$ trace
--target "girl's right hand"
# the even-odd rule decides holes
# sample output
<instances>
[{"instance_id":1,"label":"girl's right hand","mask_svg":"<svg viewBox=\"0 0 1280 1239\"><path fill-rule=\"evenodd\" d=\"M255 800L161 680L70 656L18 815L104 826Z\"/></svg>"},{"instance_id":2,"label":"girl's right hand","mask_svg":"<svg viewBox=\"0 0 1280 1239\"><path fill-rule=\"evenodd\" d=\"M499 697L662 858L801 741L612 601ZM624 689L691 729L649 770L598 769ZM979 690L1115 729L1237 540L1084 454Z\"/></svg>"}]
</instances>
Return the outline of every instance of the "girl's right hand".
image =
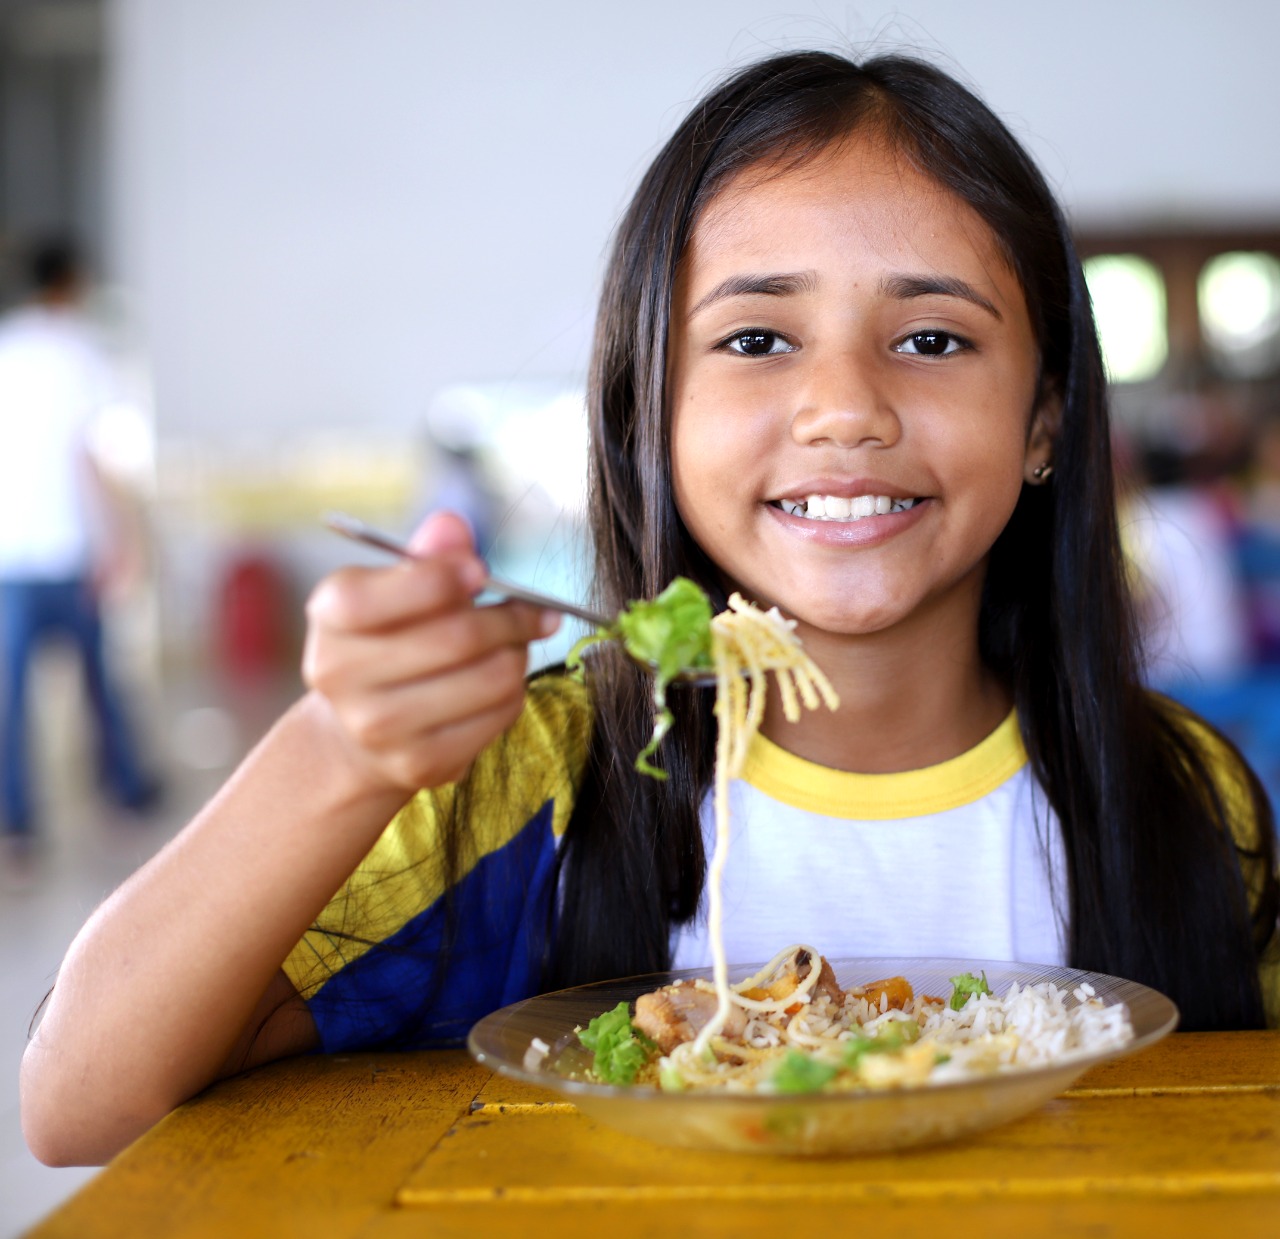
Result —
<instances>
[{"instance_id":1,"label":"girl's right hand","mask_svg":"<svg viewBox=\"0 0 1280 1239\"><path fill-rule=\"evenodd\" d=\"M357 775L369 791L397 789L407 793L457 780L480 751L516 720L523 708L528 642L550 635L559 625L559 616L515 601L478 608L473 601L487 575L465 521L450 512L428 516L409 542L422 559L380 568L348 567L328 576L313 592L307 604L308 627L303 662L303 679L327 707L324 713L351 754Z\"/></svg>"}]
</instances>

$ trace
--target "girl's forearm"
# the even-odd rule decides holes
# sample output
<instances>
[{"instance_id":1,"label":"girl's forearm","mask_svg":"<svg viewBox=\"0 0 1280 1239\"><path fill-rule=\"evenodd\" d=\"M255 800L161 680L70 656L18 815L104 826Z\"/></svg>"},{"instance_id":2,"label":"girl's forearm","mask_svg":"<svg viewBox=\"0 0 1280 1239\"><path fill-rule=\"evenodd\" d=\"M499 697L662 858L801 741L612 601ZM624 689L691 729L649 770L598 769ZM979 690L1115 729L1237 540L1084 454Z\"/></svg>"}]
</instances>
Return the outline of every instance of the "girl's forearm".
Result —
<instances>
[{"instance_id":1,"label":"girl's forearm","mask_svg":"<svg viewBox=\"0 0 1280 1239\"><path fill-rule=\"evenodd\" d=\"M69 949L43 1019L25 1055L22 1074L23 1120L30 1146L43 1160L65 1163L102 1161L215 1078L250 1020L262 1018L258 1007L290 949L374 842L407 794L369 780L327 717L328 704L312 693L290 710L192 823L102 904Z\"/></svg>"}]
</instances>

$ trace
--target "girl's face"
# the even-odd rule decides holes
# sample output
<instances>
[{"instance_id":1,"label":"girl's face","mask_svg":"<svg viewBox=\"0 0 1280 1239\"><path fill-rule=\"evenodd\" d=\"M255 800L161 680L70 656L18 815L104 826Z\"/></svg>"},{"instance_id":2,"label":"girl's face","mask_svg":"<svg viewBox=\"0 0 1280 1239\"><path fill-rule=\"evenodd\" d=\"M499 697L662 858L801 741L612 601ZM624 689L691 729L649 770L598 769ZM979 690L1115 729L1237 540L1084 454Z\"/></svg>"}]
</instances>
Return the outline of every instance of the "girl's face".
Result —
<instances>
[{"instance_id":1,"label":"girl's face","mask_svg":"<svg viewBox=\"0 0 1280 1239\"><path fill-rule=\"evenodd\" d=\"M675 502L688 530L735 587L761 605L777 604L806 629L854 636L882 631L916 614L975 626L987 554L1014 509L1024 478L1050 455L1049 420L1033 408L1039 357L1022 290L990 230L971 208L875 139L854 136L794 170L748 169L713 199L694 229L673 298L670 346L671 449Z\"/></svg>"}]
</instances>

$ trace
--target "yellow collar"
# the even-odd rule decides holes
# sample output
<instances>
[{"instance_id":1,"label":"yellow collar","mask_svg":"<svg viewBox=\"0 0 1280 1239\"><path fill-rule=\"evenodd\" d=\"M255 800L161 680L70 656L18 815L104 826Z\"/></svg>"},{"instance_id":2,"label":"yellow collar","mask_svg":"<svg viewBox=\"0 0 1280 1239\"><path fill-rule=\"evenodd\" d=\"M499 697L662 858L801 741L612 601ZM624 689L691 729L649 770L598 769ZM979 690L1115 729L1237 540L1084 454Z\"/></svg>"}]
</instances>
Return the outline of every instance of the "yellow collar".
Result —
<instances>
[{"instance_id":1,"label":"yellow collar","mask_svg":"<svg viewBox=\"0 0 1280 1239\"><path fill-rule=\"evenodd\" d=\"M761 792L792 807L829 816L874 820L907 818L939 813L975 802L1002 785L1025 764L1027 760L1014 710L1000 725L974 748L942 763L919 770L884 774L853 773L820 766L788 752L759 734L748 753L741 777Z\"/></svg>"}]
</instances>

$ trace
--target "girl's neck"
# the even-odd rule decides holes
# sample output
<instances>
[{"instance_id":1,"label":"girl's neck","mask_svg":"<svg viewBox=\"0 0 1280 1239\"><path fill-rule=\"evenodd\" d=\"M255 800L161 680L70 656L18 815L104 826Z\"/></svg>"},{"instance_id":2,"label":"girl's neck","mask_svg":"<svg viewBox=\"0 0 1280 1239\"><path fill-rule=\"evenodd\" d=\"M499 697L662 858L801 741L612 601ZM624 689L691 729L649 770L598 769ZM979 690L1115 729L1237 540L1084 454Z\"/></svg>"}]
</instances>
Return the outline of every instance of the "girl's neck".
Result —
<instances>
[{"instance_id":1,"label":"girl's neck","mask_svg":"<svg viewBox=\"0 0 1280 1239\"><path fill-rule=\"evenodd\" d=\"M1006 717L1012 705L1011 693L979 659L975 625L956 625L938 620L854 638L810 631L802 634L807 652L828 676L840 697L840 708L834 717L825 710L805 711L795 724L785 719L773 687L761 732L768 738L793 754L830 768L865 773L890 773L924 768L960 755L989 735Z\"/></svg>"}]
</instances>

